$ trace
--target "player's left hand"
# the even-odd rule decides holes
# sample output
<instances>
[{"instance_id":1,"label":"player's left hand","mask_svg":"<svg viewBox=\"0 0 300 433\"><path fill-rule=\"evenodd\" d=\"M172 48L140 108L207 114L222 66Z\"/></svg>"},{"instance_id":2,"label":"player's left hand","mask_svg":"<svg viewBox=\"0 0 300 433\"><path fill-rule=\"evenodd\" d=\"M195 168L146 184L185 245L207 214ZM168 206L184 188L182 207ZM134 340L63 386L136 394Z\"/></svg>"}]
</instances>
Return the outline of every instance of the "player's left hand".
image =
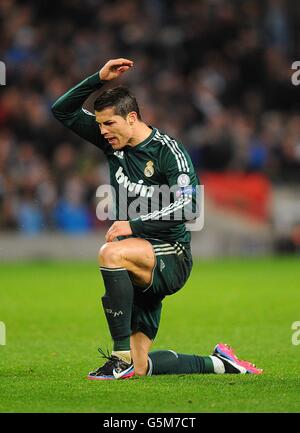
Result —
<instances>
[{"instance_id":1,"label":"player's left hand","mask_svg":"<svg viewBox=\"0 0 300 433\"><path fill-rule=\"evenodd\" d=\"M105 238L107 243L108 242L112 242L116 237L121 236L127 236L132 235L132 231L130 225L128 221L117 221L112 224L112 225L107 232Z\"/></svg>"}]
</instances>

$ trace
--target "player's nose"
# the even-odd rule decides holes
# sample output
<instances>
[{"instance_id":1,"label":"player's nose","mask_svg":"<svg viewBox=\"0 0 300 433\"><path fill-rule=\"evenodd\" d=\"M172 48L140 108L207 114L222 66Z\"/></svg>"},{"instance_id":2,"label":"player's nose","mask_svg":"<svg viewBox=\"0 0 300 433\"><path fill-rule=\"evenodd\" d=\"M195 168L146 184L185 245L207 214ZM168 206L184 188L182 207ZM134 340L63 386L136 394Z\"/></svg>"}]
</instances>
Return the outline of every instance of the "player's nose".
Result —
<instances>
[{"instance_id":1,"label":"player's nose","mask_svg":"<svg viewBox=\"0 0 300 433\"><path fill-rule=\"evenodd\" d=\"M101 135L104 135L108 132L106 127L101 125L101 127L99 124L99 127Z\"/></svg>"}]
</instances>

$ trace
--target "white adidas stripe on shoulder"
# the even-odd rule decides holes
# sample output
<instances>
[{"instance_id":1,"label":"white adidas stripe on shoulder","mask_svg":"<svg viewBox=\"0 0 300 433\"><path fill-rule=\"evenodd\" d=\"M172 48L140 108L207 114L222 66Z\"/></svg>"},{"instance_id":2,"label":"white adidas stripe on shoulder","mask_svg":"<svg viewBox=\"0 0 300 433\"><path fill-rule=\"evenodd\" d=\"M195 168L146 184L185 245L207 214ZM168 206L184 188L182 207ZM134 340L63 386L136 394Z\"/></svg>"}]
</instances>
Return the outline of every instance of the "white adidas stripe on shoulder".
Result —
<instances>
[{"instance_id":1,"label":"white adidas stripe on shoulder","mask_svg":"<svg viewBox=\"0 0 300 433\"><path fill-rule=\"evenodd\" d=\"M169 140L170 143L181 160L182 161L183 169L188 172L189 171L189 167L185 156L181 149L180 149L176 140L172 139L167 135L165 135L166 139Z\"/></svg>"},{"instance_id":2,"label":"white adidas stripe on shoulder","mask_svg":"<svg viewBox=\"0 0 300 433\"><path fill-rule=\"evenodd\" d=\"M158 132L157 132L156 136L159 141L164 145L166 145L171 151L175 157L177 164L179 172L180 171L184 171L182 165L181 160L180 160L178 155L174 150L174 149L164 137Z\"/></svg>"},{"instance_id":3,"label":"white adidas stripe on shoulder","mask_svg":"<svg viewBox=\"0 0 300 433\"><path fill-rule=\"evenodd\" d=\"M185 155L179 147L177 142L175 141L177 140L172 139L166 134L162 134L158 131L157 131L153 139L157 138L160 142L161 140L162 144L167 146L173 154L174 155L177 162L178 167L179 171L183 171L188 172L190 171L188 163Z\"/></svg>"}]
</instances>

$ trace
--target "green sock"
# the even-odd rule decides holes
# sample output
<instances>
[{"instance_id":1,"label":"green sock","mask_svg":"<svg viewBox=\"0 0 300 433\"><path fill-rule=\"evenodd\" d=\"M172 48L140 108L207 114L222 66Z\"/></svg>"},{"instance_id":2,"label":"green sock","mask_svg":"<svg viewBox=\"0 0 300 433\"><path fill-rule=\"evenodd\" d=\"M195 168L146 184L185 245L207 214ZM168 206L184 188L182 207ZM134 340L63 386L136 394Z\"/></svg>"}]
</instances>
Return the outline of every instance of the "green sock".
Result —
<instances>
[{"instance_id":1,"label":"green sock","mask_svg":"<svg viewBox=\"0 0 300 433\"><path fill-rule=\"evenodd\" d=\"M116 351L126 351L130 350L131 320L131 316L133 301L133 286L127 271L125 268L110 268L100 267L106 291L102 298L102 302L112 339L114 343L113 350Z\"/></svg>"},{"instance_id":2,"label":"green sock","mask_svg":"<svg viewBox=\"0 0 300 433\"><path fill-rule=\"evenodd\" d=\"M149 364L148 375L171 374L187 374L200 373L204 374L210 373L214 373L214 366L212 360L209 356L205 357L194 355L179 354L171 350L167 350L163 351L157 351L149 353Z\"/></svg>"}]
</instances>

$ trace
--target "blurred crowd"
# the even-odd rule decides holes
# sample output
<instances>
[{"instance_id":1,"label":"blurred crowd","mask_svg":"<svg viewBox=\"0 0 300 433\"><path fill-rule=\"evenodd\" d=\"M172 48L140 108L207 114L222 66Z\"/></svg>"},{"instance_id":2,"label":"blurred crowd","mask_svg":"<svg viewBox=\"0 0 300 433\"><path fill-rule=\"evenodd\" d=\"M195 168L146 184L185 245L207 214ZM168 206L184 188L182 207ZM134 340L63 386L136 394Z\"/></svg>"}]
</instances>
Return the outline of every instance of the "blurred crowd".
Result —
<instances>
[{"instance_id":1,"label":"blurred crowd","mask_svg":"<svg viewBox=\"0 0 300 433\"><path fill-rule=\"evenodd\" d=\"M201 177L201 171L252 171L264 173L274 182L298 182L300 178L300 88L291 84L292 62L300 59L299 5L297 1L271 0L90 0L32 1L0 0L0 60L5 62L7 70L6 86L0 86L0 228L17 229L32 234L56 228L69 233L82 233L104 224L96 219L95 212L97 186L108 181L108 170L101 152L63 127L53 117L50 110L52 103L69 88L96 71L110 58L125 57L135 60L135 66L122 80L137 96L144 120L182 141L187 148Z\"/></svg>"}]
</instances>

